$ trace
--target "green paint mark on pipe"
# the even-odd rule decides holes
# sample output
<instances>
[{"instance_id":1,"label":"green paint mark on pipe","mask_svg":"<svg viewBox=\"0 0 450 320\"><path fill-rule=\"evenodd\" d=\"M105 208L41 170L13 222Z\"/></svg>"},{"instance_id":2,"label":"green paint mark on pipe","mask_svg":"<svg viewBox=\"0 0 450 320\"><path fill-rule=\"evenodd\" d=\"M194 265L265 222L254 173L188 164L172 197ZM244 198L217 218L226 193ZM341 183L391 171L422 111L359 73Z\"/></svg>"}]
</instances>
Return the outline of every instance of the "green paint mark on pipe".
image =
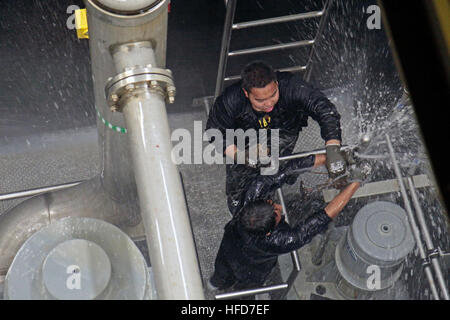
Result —
<instances>
[{"instance_id":1,"label":"green paint mark on pipe","mask_svg":"<svg viewBox=\"0 0 450 320\"><path fill-rule=\"evenodd\" d=\"M102 122L106 126L112 130L118 132L123 133L127 133L127 130L128 129L117 126L116 126L107 121L101 114L97 108L96 107L97 115Z\"/></svg>"}]
</instances>

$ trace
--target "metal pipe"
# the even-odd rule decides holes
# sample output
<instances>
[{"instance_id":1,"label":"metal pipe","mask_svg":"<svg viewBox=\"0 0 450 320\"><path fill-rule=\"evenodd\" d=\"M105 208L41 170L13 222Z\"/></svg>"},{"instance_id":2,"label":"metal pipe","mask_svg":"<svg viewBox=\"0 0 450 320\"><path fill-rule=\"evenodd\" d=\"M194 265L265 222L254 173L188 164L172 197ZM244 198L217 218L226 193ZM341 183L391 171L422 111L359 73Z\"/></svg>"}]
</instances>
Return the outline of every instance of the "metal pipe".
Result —
<instances>
[{"instance_id":1,"label":"metal pipe","mask_svg":"<svg viewBox=\"0 0 450 320\"><path fill-rule=\"evenodd\" d=\"M142 215L147 235L147 241L159 299L204 299L203 290L192 233L178 171L171 159L171 148L170 133L165 104L163 96L143 88L135 91L133 96L127 100L123 110L128 129L128 134L138 190Z\"/></svg>"},{"instance_id":2,"label":"metal pipe","mask_svg":"<svg viewBox=\"0 0 450 320\"><path fill-rule=\"evenodd\" d=\"M221 45L221 51L219 60L219 64L216 82L215 92L214 96L214 100L220 95L223 89L224 77L226 71L227 65L227 60L229 49L232 29L231 27L233 22L234 16L236 10L236 6L237 0L228 0L226 4L226 13ZM210 112L207 110L207 114Z\"/></svg>"},{"instance_id":3,"label":"metal pipe","mask_svg":"<svg viewBox=\"0 0 450 320\"><path fill-rule=\"evenodd\" d=\"M261 26L271 24L278 23L287 22L305 19L317 17L321 16L323 13L323 11L315 11L311 12L290 15L271 18L252 21L237 23L232 26L233 30L243 29L245 28Z\"/></svg>"},{"instance_id":4,"label":"metal pipe","mask_svg":"<svg viewBox=\"0 0 450 320\"><path fill-rule=\"evenodd\" d=\"M171 157L172 147L165 102L166 92L158 81L140 81L135 75L133 83L123 84L127 90L117 87L117 103L121 108L127 127L127 133L139 198L141 213L146 231L150 257L155 278L156 291L159 299L204 299L203 289L194 241L183 190L178 170ZM150 41L124 44L114 48L113 55L116 69L119 74L128 68L146 66L158 67ZM157 68L148 68L149 75ZM127 79L134 77L130 74Z\"/></svg>"},{"instance_id":5,"label":"metal pipe","mask_svg":"<svg viewBox=\"0 0 450 320\"><path fill-rule=\"evenodd\" d=\"M248 54L252 54L266 52L274 51L278 50L287 49L305 46L312 45L314 44L315 40L300 40L302 41L297 41L293 42L267 46L252 48L233 51L228 53L228 57L243 55Z\"/></svg>"},{"instance_id":6,"label":"metal pipe","mask_svg":"<svg viewBox=\"0 0 450 320\"><path fill-rule=\"evenodd\" d=\"M317 149L310 151L295 153L290 155L279 157L278 161L285 161L300 158L307 157L311 155L326 154L326 148L320 148L322 149ZM355 147L354 146L345 145L341 146L340 151L344 151L351 150Z\"/></svg>"},{"instance_id":7,"label":"metal pipe","mask_svg":"<svg viewBox=\"0 0 450 320\"><path fill-rule=\"evenodd\" d=\"M426 253L423 246L420 235L420 232L417 226L412 210L408 196L406 190L398 163L396 159L395 154L390 138L388 134L386 134L386 140L393 164L395 173L397 177L401 193L407 214L408 214L408 220L410 224L415 240L419 250L420 255L422 259L426 259ZM435 300L440 300L436 286L429 265L426 265L424 268L425 273L431 289L433 296Z\"/></svg>"},{"instance_id":8,"label":"metal pipe","mask_svg":"<svg viewBox=\"0 0 450 320\"><path fill-rule=\"evenodd\" d=\"M425 241L426 246L429 252L435 251L435 248L425 220L424 214L421 207L417 196L415 187L411 177L408 177L408 183L411 195L420 227ZM430 259L440 288L445 300L449 300L449 295L438 258L438 255Z\"/></svg>"},{"instance_id":9,"label":"metal pipe","mask_svg":"<svg viewBox=\"0 0 450 320\"><path fill-rule=\"evenodd\" d=\"M295 250L290 253L292 261L294 267L287 280L287 283L280 285L281 286L285 286L283 291L282 292L277 298L280 300L284 299L287 294L292 286L297 276L301 269L301 265L299 259L297 251L296 252ZM280 187L277 191L277 192L285 219L286 222L289 223L289 219L284 199L283 193L281 188Z\"/></svg>"},{"instance_id":10,"label":"metal pipe","mask_svg":"<svg viewBox=\"0 0 450 320\"><path fill-rule=\"evenodd\" d=\"M61 190L64 189L77 185L83 182L84 181L78 181L76 182L68 183L57 185L37 188L9 193L0 194L0 201L16 199L21 198L34 196L43 193Z\"/></svg>"},{"instance_id":11,"label":"metal pipe","mask_svg":"<svg viewBox=\"0 0 450 320\"><path fill-rule=\"evenodd\" d=\"M286 206L284 201L284 197L281 188L280 188L276 190L279 198L283 213L285 217L285 221L289 224L289 220L287 211ZM291 257L292 257L295 270L300 271L301 269L301 267L297 252L296 251L292 251L291 253Z\"/></svg>"},{"instance_id":12,"label":"metal pipe","mask_svg":"<svg viewBox=\"0 0 450 320\"><path fill-rule=\"evenodd\" d=\"M277 290L282 290L287 289L288 285L289 284L278 284L280 285L276 285L265 287L254 289L245 290L228 293L219 294L215 296L215 299L219 300L235 298L252 295L261 294Z\"/></svg>"}]
</instances>

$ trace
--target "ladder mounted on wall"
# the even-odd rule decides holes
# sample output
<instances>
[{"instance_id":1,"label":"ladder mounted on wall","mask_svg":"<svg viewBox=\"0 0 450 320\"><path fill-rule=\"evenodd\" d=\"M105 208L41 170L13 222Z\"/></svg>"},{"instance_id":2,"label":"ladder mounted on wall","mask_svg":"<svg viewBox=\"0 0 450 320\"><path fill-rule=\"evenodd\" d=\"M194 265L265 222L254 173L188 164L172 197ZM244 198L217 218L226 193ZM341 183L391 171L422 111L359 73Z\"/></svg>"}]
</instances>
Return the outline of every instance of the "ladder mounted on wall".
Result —
<instances>
[{"instance_id":1,"label":"ladder mounted on wall","mask_svg":"<svg viewBox=\"0 0 450 320\"><path fill-rule=\"evenodd\" d=\"M240 75L225 76L228 60L228 58L242 55L260 53L292 48L309 46L311 47L308 60L305 65L299 65L285 68L277 69L277 71L304 72L304 79L308 82L311 75L313 57L315 52L315 45L324 27L330 5L333 0L326 0L322 11L314 11L265 19L237 23L233 23L234 19L234 15L236 10L237 0L226 0L226 14L223 32L220 57L215 90L214 100L220 95L223 90L224 81L231 81L240 79ZM278 23L295 21L305 19L316 18L320 17L319 25L314 39L297 41L279 44L238 50L229 52L232 31L242 29ZM206 112L209 113L208 105Z\"/></svg>"}]
</instances>

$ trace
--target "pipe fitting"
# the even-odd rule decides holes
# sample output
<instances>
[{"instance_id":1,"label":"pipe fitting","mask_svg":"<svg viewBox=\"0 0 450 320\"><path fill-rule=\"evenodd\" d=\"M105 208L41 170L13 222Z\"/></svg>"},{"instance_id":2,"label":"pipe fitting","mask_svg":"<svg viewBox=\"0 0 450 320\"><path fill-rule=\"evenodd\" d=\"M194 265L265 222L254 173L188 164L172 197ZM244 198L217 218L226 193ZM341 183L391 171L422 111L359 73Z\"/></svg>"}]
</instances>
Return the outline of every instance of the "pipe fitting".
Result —
<instances>
[{"instance_id":1,"label":"pipe fitting","mask_svg":"<svg viewBox=\"0 0 450 320\"><path fill-rule=\"evenodd\" d=\"M142 67L127 68L128 70L118 74L110 79L106 84L105 89L106 98L111 111L117 111L122 112L123 106L123 97L127 94L131 93L138 87L147 84L150 89L160 92L166 97L169 103L174 103L175 99L176 91L172 76L172 72L168 69L149 67L148 66Z\"/></svg>"}]
</instances>

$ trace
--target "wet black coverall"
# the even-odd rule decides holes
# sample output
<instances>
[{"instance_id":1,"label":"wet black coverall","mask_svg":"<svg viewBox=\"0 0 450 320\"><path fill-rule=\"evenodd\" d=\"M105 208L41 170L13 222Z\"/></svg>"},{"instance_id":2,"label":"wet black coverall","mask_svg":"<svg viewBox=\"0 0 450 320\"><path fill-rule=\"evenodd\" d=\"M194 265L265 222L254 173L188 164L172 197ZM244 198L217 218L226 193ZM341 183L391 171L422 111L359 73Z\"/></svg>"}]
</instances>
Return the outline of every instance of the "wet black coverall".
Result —
<instances>
[{"instance_id":1,"label":"wet black coverall","mask_svg":"<svg viewBox=\"0 0 450 320\"><path fill-rule=\"evenodd\" d=\"M279 100L270 113L258 112L253 109L250 102L241 88L241 82L229 86L216 100L209 114L206 129L217 129L221 131L226 142L226 129L241 129L245 131L249 129L279 129L279 148L280 156L287 155L292 153L301 130L307 126L308 117L312 117L319 124L322 138L326 141L333 139L341 140L340 116L335 107L323 93L302 80L300 75L287 72L277 72L277 76L279 92ZM226 191L229 209L234 216L242 207L244 194L250 184L260 174L260 170L251 168L243 164L226 164ZM223 145L223 152L228 145ZM280 163L280 169L285 164Z\"/></svg>"},{"instance_id":2,"label":"wet black coverall","mask_svg":"<svg viewBox=\"0 0 450 320\"><path fill-rule=\"evenodd\" d=\"M293 227L286 223L283 215L280 222L269 235L260 232L258 233L249 232L244 228L237 218L233 218L225 227L224 235L215 262L215 270L213 275L210 280L212 284L220 289L226 289L234 284L233 289L237 289L256 288L262 286L273 268L276 264L278 255L290 252L298 249L311 241L313 237L326 229L328 224L331 220L322 208L303 222Z\"/></svg>"}]
</instances>

